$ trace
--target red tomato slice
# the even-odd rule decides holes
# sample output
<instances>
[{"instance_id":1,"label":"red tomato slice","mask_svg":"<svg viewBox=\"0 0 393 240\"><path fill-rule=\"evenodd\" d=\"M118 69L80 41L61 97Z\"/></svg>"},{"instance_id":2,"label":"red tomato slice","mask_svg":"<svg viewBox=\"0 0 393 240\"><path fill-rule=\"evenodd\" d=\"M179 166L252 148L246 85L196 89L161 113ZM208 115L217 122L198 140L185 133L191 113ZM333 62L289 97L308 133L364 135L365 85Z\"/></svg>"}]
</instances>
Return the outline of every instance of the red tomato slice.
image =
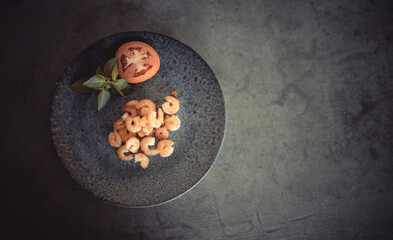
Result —
<instances>
[{"instance_id":1,"label":"red tomato slice","mask_svg":"<svg viewBox=\"0 0 393 240\"><path fill-rule=\"evenodd\" d=\"M129 83L137 83L142 82L149 79L155 75L160 67L160 60L158 55L156 51L149 45L143 42L137 41L132 41L124 44L117 50L116 56L119 62L119 75Z\"/></svg>"}]
</instances>

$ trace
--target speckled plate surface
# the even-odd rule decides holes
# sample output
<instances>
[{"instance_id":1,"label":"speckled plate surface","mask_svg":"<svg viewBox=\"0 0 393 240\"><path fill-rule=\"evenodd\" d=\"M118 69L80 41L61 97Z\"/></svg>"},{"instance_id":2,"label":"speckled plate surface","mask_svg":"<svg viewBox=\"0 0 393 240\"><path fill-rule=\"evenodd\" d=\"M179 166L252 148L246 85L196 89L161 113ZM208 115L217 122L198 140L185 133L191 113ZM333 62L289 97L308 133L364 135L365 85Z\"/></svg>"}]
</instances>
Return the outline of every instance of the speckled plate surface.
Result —
<instances>
[{"instance_id":1,"label":"speckled plate surface","mask_svg":"<svg viewBox=\"0 0 393 240\"><path fill-rule=\"evenodd\" d=\"M185 193L198 183L209 171L220 149L224 135L226 118L224 98L219 84L213 72L204 60L194 51L177 40L160 34L145 32L129 32L113 35L98 41L81 52L66 68L59 79L52 103L51 126L55 146L58 154L68 172L82 187L105 201L122 206L139 207L155 205L169 201ZM164 97L169 95L171 89L176 89L180 100L180 110L176 115L182 120L180 129L170 134L169 139L175 142L173 155L165 159L158 156L150 157L150 166L145 170L133 162L124 162L117 159L116 150L108 144L107 137L112 128L112 122L120 117L122 112L121 107L129 100L146 98L159 101L160 106L164 101ZM97 111L97 97L92 97L91 93L81 94L70 90L69 85L80 78L94 75L97 66L103 66L106 60L114 56L119 46L128 41L143 41L152 46L160 56L161 66L157 74L150 80L134 85L134 91L124 98L112 95L110 101L101 111Z\"/></svg>"}]
</instances>

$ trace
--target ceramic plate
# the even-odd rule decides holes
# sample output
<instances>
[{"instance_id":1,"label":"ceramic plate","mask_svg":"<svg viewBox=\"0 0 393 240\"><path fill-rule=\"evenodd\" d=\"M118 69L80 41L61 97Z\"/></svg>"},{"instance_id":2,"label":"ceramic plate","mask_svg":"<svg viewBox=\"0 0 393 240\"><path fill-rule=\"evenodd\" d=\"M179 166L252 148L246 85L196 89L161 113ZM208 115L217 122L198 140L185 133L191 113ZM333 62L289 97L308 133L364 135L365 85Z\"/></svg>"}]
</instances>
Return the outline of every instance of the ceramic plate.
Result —
<instances>
[{"instance_id":1,"label":"ceramic plate","mask_svg":"<svg viewBox=\"0 0 393 240\"><path fill-rule=\"evenodd\" d=\"M224 98L219 83L210 67L197 53L184 44L172 38L160 34L145 32L127 32L110 36L94 43L79 54L66 68L59 79L52 103L51 124L53 139L58 155L71 176L84 188L99 198L116 205L135 207L151 206L169 201L185 193L198 183L207 173L215 160L223 140L226 121ZM161 105L172 89L177 90L180 103L180 110L176 115L182 120L180 129L170 134L169 139L175 142L173 155L165 159L159 156L150 157L150 166L145 170L132 161L124 162L117 158L116 149L109 145L107 138L112 128L112 123L122 115L121 107L129 100L151 99ZM106 61L114 56L118 48L127 41L142 41L152 46L158 53L161 61L161 67L154 77L142 83L132 85L133 91L125 97L111 95L109 102L102 110L97 111L97 97L92 97L92 93L81 94L70 90L69 85L78 79L94 75L98 66L103 66Z\"/></svg>"}]
</instances>

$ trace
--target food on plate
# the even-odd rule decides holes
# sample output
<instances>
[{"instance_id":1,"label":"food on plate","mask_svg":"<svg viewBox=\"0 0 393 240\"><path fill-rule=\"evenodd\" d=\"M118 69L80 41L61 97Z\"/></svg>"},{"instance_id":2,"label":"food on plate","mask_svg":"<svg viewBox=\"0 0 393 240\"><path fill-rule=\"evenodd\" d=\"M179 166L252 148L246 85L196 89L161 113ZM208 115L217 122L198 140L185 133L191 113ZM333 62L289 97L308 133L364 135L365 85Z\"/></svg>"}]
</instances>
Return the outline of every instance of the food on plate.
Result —
<instances>
[{"instance_id":1,"label":"food on plate","mask_svg":"<svg viewBox=\"0 0 393 240\"><path fill-rule=\"evenodd\" d=\"M140 140L138 138L134 137L130 137L125 144L126 150L127 148L130 152L135 153L137 152L140 146Z\"/></svg>"},{"instance_id":2,"label":"food on plate","mask_svg":"<svg viewBox=\"0 0 393 240\"><path fill-rule=\"evenodd\" d=\"M172 96L168 96L164 99L168 102L165 102L162 106L162 108L165 113L170 115L174 115L179 109L179 100Z\"/></svg>"},{"instance_id":3,"label":"food on plate","mask_svg":"<svg viewBox=\"0 0 393 240\"><path fill-rule=\"evenodd\" d=\"M146 43L138 41L132 41L121 45L116 54L116 56L118 59L119 70L119 75L129 83L137 83L142 82L149 79L155 75L160 67L160 61L159 57L157 53L151 46Z\"/></svg>"},{"instance_id":4,"label":"food on plate","mask_svg":"<svg viewBox=\"0 0 393 240\"><path fill-rule=\"evenodd\" d=\"M135 133L129 132L128 131L126 128L122 128L124 129L120 129L118 132L120 136L123 143L128 142L126 141L132 137L135 137L136 135Z\"/></svg>"},{"instance_id":5,"label":"food on plate","mask_svg":"<svg viewBox=\"0 0 393 240\"><path fill-rule=\"evenodd\" d=\"M145 154L141 153L137 153L136 155L135 153L135 163L139 162L141 167L144 169L146 169L147 168L149 163L149 159Z\"/></svg>"},{"instance_id":6,"label":"food on plate","mask_svg":"<svg viewBox=\"0 0 393 240\"><path fill-rule=\"evenodd\" d=\"M129 161L134 157L132 156L134 155L130 154L130 150L126 148L126 145L124 145L120 146L117 150L117 154L120 160L125 161ZM124 154L129 153L126 155Z\"/></svg>"},{"instance_id":7,"label":"food on plate","mask_svg":"<svg viewBox=\"0 0 393 240\"><path fill-rule=\"evenodd\" d=\"M168 117L165 121L165 125L166 129L170 130L171 131L175 131L179 129L181 122L179 118L175 115Z\"/></svg>"},{"instance_id":8,"label":"food on plate","mask_svg":"<svg viewBox=\"0 0 393 240\"><path fill-rule=\"evenodd\" d=\"M119 118L121 119L116 120L113 124L113 128L117 130L119 130L125 128L125 127L123 119Z\"/></svg>"},{"instance_id":9,"label":"food on plate","mask_svg":"<svg viewBox=\"0 0 393 240\"><path fill-rule=\"evenodd\" d=\"M156 110L156 106L154 102L148 99L144 99L140 101L135 105L136 109L144 109L144 107L147 107L150 111L154 111Z\"/></svg>"},{"instance_id":10,"label":"food on plate","mask_svg":"<svg viewBox=\"0 0 393 240\"><path fill-rule=\"evenodd\" d=\"M113 122L113 131L108 134L108 141L111 146L117 148L117 154L120 160L125 161L129 161L135 157L135 163L139 162L140 166L145 170L149 164L149 156L159 155L162 157L168 157L174 152L174 142L168 139L169 135L169 131L173 132L179 129L182 121L175 114L180 109L180 101L172 95L177 91L173 90L171 92L172 96L165 97L166 102L160 107L156 108L156 104L149 99L137 100L133 100L126 103L122 108L123 113L121 117Z\"/></svg>"},{"instance_id":11,"label":"food on plate","mask_svg":"<svg viewBox=\"0 0 393 240\"><path fill-rule=\"evenodd\" d=\"M171 90L170 95L174 97L178 96L177 95L177 94L176 90Z\"/></svg>"},{"instance_id":12,"label":"food on plate","mask_svg":"<svg viewBox=\"0 0 393 240\"><path fill-rule=\"evenodd\" d=\"M127 130L133 133L136 133L141 130L140 122L140 118L141 117L137 116L133 118L129 117L125 120L125 126Z\"/></svg>"},{"instance_id":13,"label":"food on plate","mask_svg":"<svg viewBox=\"0 0 393 240\"><path fill-rule=\"evenodd\" d=\"M146 155L151 156L157 155L159 153L157 149L150 149L150 146L154 146L155 142L155 138L153 137L146 137L141 140L141 149Z\"/></svg>"},{"instance_id":14,"label":"food on plate","mask_svg":"<svg viewBox=\"0 0 393 240\"><path fill-rule=\"evenodd\" d=\"M161 128L156 128L155 131L155 137L159 140L164 140L168 138L169 134L168 130L164 127L159 127Z\"/></svg>"},{"instance_id":15,"label":"food on plate","mask_svg":"<svg viewBox=\"0 0 393 240\"><path fill-rule=\"evenodd\" d=\"M157 148L161 157L166 157L170 156L173 152L174 148L171 146L175 143L173 141L169 140L162 140L157 144Z\"/></svg>"},{"instance_id":16,"label":"food on plate","mask_svg":"<svg viewBox=\"0 0 393 240\"><path fill-rule=\"evenodd\" d=\"M113 132L111 132L108 136L108 141L112 147L120 147L121 143L122 142L121 137L117 131L116 128L115 128Z\"/></svg>"}]
</instances>

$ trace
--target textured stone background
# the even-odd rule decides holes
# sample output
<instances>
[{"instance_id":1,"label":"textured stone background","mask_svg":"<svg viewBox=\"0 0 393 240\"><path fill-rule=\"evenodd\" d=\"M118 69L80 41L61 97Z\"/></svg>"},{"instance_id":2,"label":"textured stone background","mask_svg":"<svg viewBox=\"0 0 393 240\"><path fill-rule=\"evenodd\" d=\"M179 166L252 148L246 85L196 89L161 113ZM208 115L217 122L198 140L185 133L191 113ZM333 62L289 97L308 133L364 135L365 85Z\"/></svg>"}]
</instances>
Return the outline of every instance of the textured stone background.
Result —
<instances>
[{"instance_id":1,"label":"textured stone background","mask_svg":"<svg viewBox=\"0 0 393 240\"><path fill-rule=\"evenodd\" d=\"M1 216L0 237L6 239L184 239L393 239L393 71L393 3L389 1L311 1L12 1L2 2L0 18L1 33L1 97L0 108L2 112L0 176L1 188ZM62 71L75 55L95 41L111 34L134 30L159 32L178 39L198 52L211 66L222 86L227 106L227 129L223 147L211 171L201 183L183 197L161 206L145 209L128 209L112 206L100 201L78 188L76 183L69 177L57 157L50 137L49 114L55 83Z\"/></svg>"}]
</instances>

